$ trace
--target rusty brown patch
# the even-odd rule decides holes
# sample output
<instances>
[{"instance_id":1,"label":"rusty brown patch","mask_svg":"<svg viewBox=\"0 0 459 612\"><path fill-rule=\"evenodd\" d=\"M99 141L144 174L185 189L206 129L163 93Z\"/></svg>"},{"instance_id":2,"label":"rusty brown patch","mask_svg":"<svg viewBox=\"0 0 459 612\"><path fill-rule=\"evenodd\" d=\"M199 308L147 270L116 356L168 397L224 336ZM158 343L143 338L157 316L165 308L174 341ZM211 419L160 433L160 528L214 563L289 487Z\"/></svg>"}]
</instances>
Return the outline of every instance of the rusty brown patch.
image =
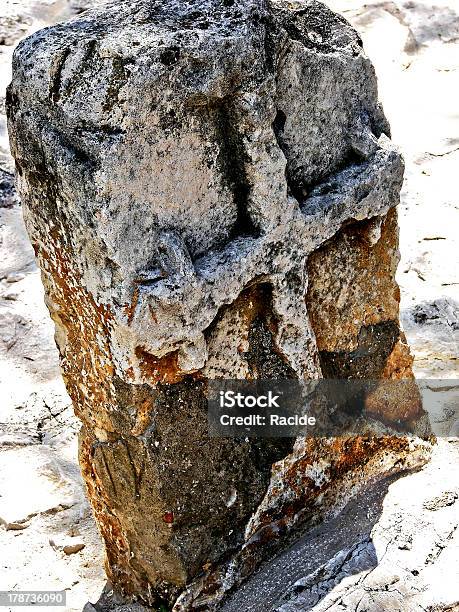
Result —
<instances>
[{"instance_id":1,"label":"rusty brown patch","mask_svg":"<svg viewBox=\"0 0 459 612\"><path fill-rule=\"evenodd\" d=\"M158 320L153 308L151 304L148 305L148 306L151 317L151 319L154 321L152 322L158 323Z\"/></svg>"},{"instance_id":2,"label":"rusty brown patch","mask_svg":"<svg viewBox=\"0 0 459 612\"><path fill-rule=\"evenodd\" d=\"M131 435L138 436L144 433L150 424L151 420L152 402L147 399L140 403L137 409L135 425L131 431Z\"/></svg>"},{"instance_id":3,"label":"rusty brown patch","mask_svg":"<svg viewBox=\"0 0 459 612\"><path fill-rule=\"evenodd\" d=\"M307 263L309 281L306 301L311 323L315 333L319 351L331 352L356 350L360 328L388 321L398 321L399 307L399 289L395 281L395 275L398 262L398 230L396 209L392 208L382 221L380 238L374 244L368 239L374 230L375 220L358 222L345 227L334 237L310 256Z\"/></svg>"},{"instance_id":4,"label":"rusty brown patch","mask_svg":"<svg viewBox=\"0 0 459 612\"><path fill-rule=\"evenodd\" d=\"M130 569L130 547L127 536L124 532L120 521L114 512L110 492L106 490L104 483L94 466L93 457L93 451L96 440L84 428L80 434L79 455L80 468L85 482L88 496L91 501L97 524L105 543L106 557L105 569L109 578L123 592L133 594L147 589L147 584L139 584L137 575Z\"/></svg>"},{"instance_id":5,"label":"rusty brown patch","mask_svg":"<svg viewBox=\"0 0 459 612\"><path fill-rule=\"evenodd\" d=\"M416 383L413 379L409 379L402 382L396 382L388 380L381 381L376 388L365 399L365 410L368 415L373 417L386 424L396 426L402 430L410 431L412 426L419 417L425 414L422 405L422 398Z\"/></svg>"},{"instance_id":6,"label":"rusty brown patch","mask_svg":"<svg viewBox=\"0 0 459 612\"><path fill-rule=\"evenodd\" d=\"M184 374L180 372L178 365L178 351L174 351L168 354L163 357L159 358L149 353L139 346L135 351L135 355L139 361L139 365L144 381L154 386L158 383L165 383L172 384L183 380Z\"/></svg>"},{"instance_id":7,"label":"rusty brown patch","mask_svg":"<svg viewBox=\"0 0 459 612\"><path fill-rule=\"evenodd\" d=\"M131 303L124 306L124 312L127 317L128 323L130 325L134 317L135 312L138 304L139 295L140 291L138 286L136 285L134 288Z\"/></svg>"},{"instance_id":8,"label":"rusty brown patch","mask_svg":"<svg viewBox=\"0 0 459 612\"><path fill-rule=\"evenodd\" d=\"M391 451L401 458L410 451L409 442L406 438L386 436L373 438L364 437L336 438L330 441L312 438L305 440L301 455L298 459L294 460L283 474L282 485L279 489L271 489L272 506L258 518L255 546L258 546L259 534L263 533L262 539L265 543L272 538L277 538L279 532L301 524L302 520L307 520L315 506L316 500L336 488L339 482L347 475L365 466L372 459L384 452ZM323 470L326 477L318 485L310 475L310 468L319 460L325 460L329 465ZM313 516L318 512L312 512Z\"/></svg>"},{"instance_id":9,"label":"rusty brown patch","mask_svg":"<svg viewBox=\"0 0 459 612\"><path fill-rule=\"evenodd\" d=\"M365 409L367 414L388 425L396 425L400 428L409 431L419 418L425 414L422 405L422 398L414 378L412 370L413 358L403 332L388 357L382 375L383 379L374 390L369 393L365 399Z\"/></svg>"},{"instance_id":10,"label":"rusty brown patch","mask_svg":"<svg viewBox=\"0 0 459 612\"><path fill-rule=\"evenodd\" d=\"M37 249L49 299L50 313L57 327L65 338L65 344L60 347L61 365L66 386L73 403L76 414L87 424L110 432L116 430L109 411L117 406L112 383L114 370L109 342L109 338L112 315L108 306L96 303L93 297L83 286L79 272L72 265L72 257L65 246L64 230L59 231L57 226L50 232L47 248L42 245Z\"/></svg>"},{"instance_id":11,"label":"rusty brown patch","mask_svg":"<svg viewBox=\"0 0 459 612\"><path fill-rule=\"evenodd\" d=\"M412 370L412 366L414 359L410 352L410 348L406 341L405 335L401 333L399 338L387 360L385 368L382 374L382 378L397 380L410 378L414 378Z\"/></svg>"}]
</instances>

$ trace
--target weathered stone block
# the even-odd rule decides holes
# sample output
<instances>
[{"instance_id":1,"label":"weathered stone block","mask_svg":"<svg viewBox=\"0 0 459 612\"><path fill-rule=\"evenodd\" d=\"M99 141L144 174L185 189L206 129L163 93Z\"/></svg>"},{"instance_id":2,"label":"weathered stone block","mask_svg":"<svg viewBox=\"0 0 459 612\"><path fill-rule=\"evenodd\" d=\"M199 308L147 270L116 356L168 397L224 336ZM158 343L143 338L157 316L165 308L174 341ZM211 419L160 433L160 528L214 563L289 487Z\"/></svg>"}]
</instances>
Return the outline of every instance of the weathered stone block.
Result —
<instances>
[{"instance_id":1,"label":"weathered stone block","mask_svg":"<svg viewBox=\"0 0 459 612\"><path fill-rule=\"evenodd\" d=\"M310 440L210 438L207 431L207 381L214 378L411 377L411 360L398 324L396 207L403 174L402 159L389 140L389 128L377 100L376 77L358 36L346 22L316 1L256 0L137 0L127 3L113 3L32 35L17 47L7 102L10 136L27 226L42 272L48 307L55 324L63 374L82 426L80 456L89 496L107 548L107 573L117 589L151 604L175 602L175 610L210 609L298 528L305 528L341 504L372 477L421 464L428 455L428 443L405 438L378 437ZM368 415L386 416L376 391L367 403ZM416 401L409 416L422 433L422 411ZM394 408L386 421L397 420Z\"/></svg>"}]
</instances>

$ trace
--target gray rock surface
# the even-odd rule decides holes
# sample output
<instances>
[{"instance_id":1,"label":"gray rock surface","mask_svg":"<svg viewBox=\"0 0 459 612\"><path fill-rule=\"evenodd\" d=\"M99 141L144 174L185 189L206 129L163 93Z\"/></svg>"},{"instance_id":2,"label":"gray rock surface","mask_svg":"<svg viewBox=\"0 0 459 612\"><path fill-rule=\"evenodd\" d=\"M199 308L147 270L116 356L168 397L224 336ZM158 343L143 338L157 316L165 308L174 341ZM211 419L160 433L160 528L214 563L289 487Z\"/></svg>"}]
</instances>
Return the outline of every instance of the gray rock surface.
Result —
<instances>
[{"instance_id":1,"label":"gray rock surface","mask_svg":"<svg viewBox=\"0 0 459 612\"><path fill-rule=\"evenodd\" d=\"M0 168L0 208L8 208L12 207L19 202L14 186L14 176L8 172Z\"/></svg>"},{"instance_id":2,"label":"gray rock surface","mask_svg":"<svg viewBox=\"0 0 459 612\"><path fill-rule=\"evenodd\" d=\"M459 302L452 297L444 296L434 299L421 301L412 307L404 309L402 315L403 326L407 333L411 335L414 349L417 355L419 376L425 378L431 378L446 379L455 378L458 370L459 342Z\"/></svg>"},{"instance_id":3,"label":"gray rock surface","mask_svg":"<svg viewBox=\"0 0 459 612\"><path fill-rule=\"evenodd\" d=\"M27 118L16 112L14 85L10 93L10 115L16 130L40 135L47 156L69 184L62 189L79 190L71 239L91 246L82 254L78 272L89 291L103 303L119 304L110 344L119 375L132 368L134 381L142 382L141 363L125 352L127 342L159 357L179 349L179 358L191 343L195 354L188 371L199 370L207 359L202 337L222 306L232 302L255 276L269 275L276 309L282 315L276 341L297 372L317 375L311 332L304 323L304 280L295 296L283 279L288 270L301 276L306 254L333 235L346 220L385 214L396 202L402 173L400 158L383 136L388 127L377 104L375 75L350 28L317 5L311 5L312 19L323 29L324 43L310 41L306 30L288 44L289 50L274 80L259 53L265 36L272 36L268 46L286 46L288 39L275 23L282 18L282 3L273 12L272 35L256 23L264 11L255 2L229 9L204 5L200 17L183 4L167 4L156 10L153 23L173 19L168 31L141 24L148 19L148 4L122 10L117 5L92 18L38 34L17 49L14 82L21 83L21 100L33 99L34 110ZM174 268L166 269L157 254L159 235L170 227L180 235L198 273L190 279ZM360 153L371 160L336 177L337 191L326 185L315 194L314 185ZM14 147L18 167L35 156L32 146L21 151ZM313 191L303 208L286 191ZM152 79L161 98L153 96L147 105L136 93L151 90ZM289 103L304 104L311 88L318 93L301 113ZM25 60L33 51L34 65L43 65L47 78ZM282 148L292 151L287 162L287 186ZM284 244L274 258L271 252L277 244ZM242 166L226 168L229 158ZM312 27L300 21L293 29ZM88 218L94 226L86 237ZM332 62L329 51L341 52ZM214 58L211 71L207 63L209 54ZM150 308L154 309L157 322L151 321ZM184 167L190 180L182 181ZM298 93L288 89L295 82ZM65 174L70 163L73 176ZM120 36L125 44L120 52Z\"/></svg>"},{"instance_id":4,"label":"gray rock surface","mask_svg":"<svg viewBox=\"0 0 459 612\"><path fill-rule=\"evenodd\" d=\"M222 612L257 612L262 609L268 612L337 612L349 609L354 610L411 612L456 610L458 605L458 567L457 563L459 515L457 471L451 470L444 478L438 479L444 461L453 465L458 459L458 440L442 441L435 449L430 463L417 474L406 475L403 479L382 481L368 488L352 500L337 517L313 530L274 560L267 563L222 607Z\"/></svg>"},{"instance_id":5,"label":"gray rock surface","mask_svg":"<svg viewBox=\"0 0 459 612\"><path fill-rule=\"evenodd\" d=\"M82 442L82 464L98 519L106 540L112 577L120 587L149 599L144 577L168 600L176 596L160 580L181 585L203 565L215 565L225 549L234 546L267 487L271 463L288 449L265 447L260 476L250 471L253 446L229 447L243 468L221 479L221 447L207 448L205 457L193 453L194 470L189 477L191 484L209 470L196 493L180 488L187 479L171 479L170 472L190 468L184 449L185 430L172 433L167 410L184 400L201 409L199 385L182 383L198 370L201 376L248 376L255 367L265 373L266 363L248 360L256 318L264 324L257 342L269 341L281 354L273 371L318 377L323 359L344 349L350 354L359 347L361 329L392 321L397 331L381 352L391 365L404 343L398 332L395 284L381 315L364 313L352 326L343 314L356 284L342 277L340 323L347 332L315 341L320 319L311 324L304 299L307 283L305 268L308 255L336 235L347 244L354 234L364 243L365 258L378 245L381 226L387 233L380 248L390 254L386 274L390 286L397 258L393 211L401 184L402 164L386 135L388 127L377 103L374 73L350 27L316 3L299 3L290 8L278 1L266 8L254 2L223 8L208 2L202 14L191 13L186 4L164 3L152 14L150 2L116 6L36 35L21 44L16 53L14 79L8 96L12 141L29 230L40 261L69 391L85 427ZM241 500L236 519L218 500L241 474L250 481L252 499ZM428 451L422 444L412 456L404 445L394 448L393 462L380 469L424 461ZM153 539L140 525L147 508L158 534ZM177 608L193 606L203 587L188 592ZM362 301L377 311L371 287L362 284ZM213 527L219 530L209 538L207 514L222 513ZM237 522L234 540L221 541L223 530ZM191 414L192 422L200 440L202 425L198 410ZM222 591L239 581L237 574L223 576ZM185 562L176 555L185 545L194 551ZM143 483L159 481L164 490L151 492ZM341 226L349 221L363 223L341 235ZM298 444L298 459L315 455ZM160 408L152 428L152 398ZM384 447L368 450L376 462ZM172 398L163 383L176 383ZM150 451L152 441L159 443L157 457ZM262 281L263 287L247 290L248 285ZM357 470L356 478L364 484L366 475ZM338 271L327 269L331 282Z\"/></svg>"}]
</instances>

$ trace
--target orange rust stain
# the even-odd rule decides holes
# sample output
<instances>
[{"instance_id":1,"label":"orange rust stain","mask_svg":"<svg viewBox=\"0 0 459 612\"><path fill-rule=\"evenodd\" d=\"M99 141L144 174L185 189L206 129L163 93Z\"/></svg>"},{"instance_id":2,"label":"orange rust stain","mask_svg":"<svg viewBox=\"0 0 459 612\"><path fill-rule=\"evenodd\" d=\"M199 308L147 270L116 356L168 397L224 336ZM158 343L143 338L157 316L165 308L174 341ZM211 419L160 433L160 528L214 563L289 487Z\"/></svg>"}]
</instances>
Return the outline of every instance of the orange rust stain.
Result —
<instances>
[{"instance_id":1,"label":"orange rust stain","mask_svg":"<svg viewBox=\"0 0 459 612\"><path fill-rule=\"evenodd\" d=\"M309 280L306 302L319 350L332 351L346 351L355 350L359 332L362 326L374 325L382 322L398 320L400 292L395 277L398 260L397 254L398 240L397 214L395 209L391 209L382 222L380 239L373 245L366 238L372 222L361 222L344 227L335 237L309 256L307 267ZM342 277L347 280L343 283Z\"/></svg>"},{"instance_id":2,"label":"orange rust stain","mask_svg":"<svg viewBox=\"0 0 459 612\"><path fill-rule=\"evenodd\" d=\"M128 324L131 324L132 320L133 320L136 308L137 308L139 296L140 291L138 286L135 286L133 292L132 299L131 303L124 306L124 312L128 319Z\"/></svg>"},{"instance_id":3,"label":"orange rust stain","mask_svg":"<svg viewBox=\"0 0 459 612\"><path fill-rule=\"evenodd\" d=\"M141 579L131 566L131 550L128 538L113 508L113 502L111 498L111 493L107 490L94 465L94 445L96 441L88 431L83 430L80 436L79 459L81 470L99 529L104 540L106 553L105 569L108 577L122 593L129 595L138 595L142 593L148 593L149 586L146 580Z\"/></svg>"},{"instance_id":4,"label":"orange rust stain","mask_svg":"<svg viewBox=\"0 0 459 612\"><path fill-rule=\"evenodd\" d=\"M369 393L365 400L365 409L368 414L388 425L397 424L408 431L418 418L425 414L422 405L422 398L414 378L412 370L413 358L403 332L388 358L382 374L382 379L375 390Z\"/></svg>"},{"instance_id":5,"label":"orange rust stain","mask_svg":"<svg viewBox=\"0 0 459 612\"><path fill-rule=\"evenodd\" d=\"M341 478L363 466L372 458L385 451L392 451L401 456L409 451L409 443L406 438L387 436L369 438L365 437L335 438L329 443L313 438L305 441L304 456L293 462L284 474L282 488L277 492L273 490L273 498L283 494L285 490L290 490L293 494L265 513L260 519L257 533L275 523L277 527L284 527L288 528L299 511L303 512L313 508L316 500L339 482ZM325 459L330 465L326 469L327 480L320 484L316 484L308 474L308 468L320 458ZM264 537L270 539L268 531ZM272 537L276 537L277 529Z\"/></svg>"},{"instance_id":6,"label":"orange rust stain","mask_svg":"<svg viewBox=\"0 0 459 612\"><path fill-rule=\"evenodd\" d=\"M37 253L48 298L50 313L60 333L59 347L63 376L77 416L83 421L79 454L81 470L98 525L106 547L106 570L109 577L118 588L128 594L148 593L149 585L134 567L128 535L114 508L113 493L101 467L95 462L94 449L100 444L92 432L96 429L103 430L110 441L116 438L116 425L111 416L118 407L114 380L115 370L109 342L113 320L113 316L108 306L98 303L84 286L72 252L71 241L61 223L56 219L56 225L46 237L46 243L40 242Z\"/></svg>"},{"instance_id":7,"label":"orange rust stain","mask_svg":"<svg viewBox=\"0 0 459 612\"><path fill-rule=\"evenodd\" d=\"M136 380L135 379L135 375L134 370L132 366L130 366L126 371L125 369L125 374L126 378L132 381Z\"/></svg>"},{"instance_id":8,"label":"orange rust stain","mask_svg":"<svg viewBox=\"0 0 459 612\"><path fill-rule=\"evenodd\" d=\"M151 420L152 402L148 400L144 400L137 409L136 419L135 424L130 433L135 436L138 436L144 433L150 424Z\"/></svg>"},{"instance_id":9,"label":"orange rust stain","mask_svg":"<svg viewBox=\"0 0 459 612\"><path fill-rule=\"evenodd\" d=\"M413 358L403 332L399 338L387 360L382 376L382 380L375 390L368 394L365 400L365 408L367 413L388 425L397 424L409 430L416 420L425 413L422 406L422 397L415 381L412 370Z\"/></svg>"},{"instance_id":10,"label":"orange rust stain","mask_svg":"<svg viewBox=\"0 0 459 612\"><path fill-rule=\"evenodd\" d=\"M178 365L178 350L170 353L160 358L156 357L149 353L139 346L135 349L135 354L139 361L139 367L143 377L148 384L165 383L171 384L181 381L185 375L180 372Z\"/></svg>"},{"instance_id":11,"label":"orange rust stain","mask_svg":"<svg viewBox=\"0 0 459 612\"><path fill-rule=\"evenodd\" d=\"M422 397L414 379L407 379L406 381L400 382L393 382L389 380L383 380L374 391L369 394L365 399L365 410L367 414L374 417L383 423L396 426L402 430L409 431L414 423L425 413L422 406Z\"/></svg>"},{"instance_id":12,"label":"orange rust stain","mask_svg":"<svg viewBox=\"0 0 459 612\"><path fill-rule=\"evenodd\" d=\"M387 360L386 365L382 374L382 378L395 380L415 378L412 370L412 366L414 359L410 352L409 346L406 342L405 336L402 332L399 338Z\"/></svg>"},{"instance_id":13,"label":"orange rust stain","mask_svg":"<svg viewBox=\"0 0 459 612\"><path fill-rule=\"evenodd\" d=\"M152 320L156 323L158 323L158 320L151 304L148 305L149 310Z\"/></svg>"},{"instance_id":14,"label":"orange rust stain","mask_svg":"<svg viewBox=\"0 0 459 612\"><path fill-rule=\"evenodd\" d=\"M55 226L50 233L46 248L42 245L37 249L48 293L51 317L65 336L65 346L60 346L61 365L66 386L73 403L76 414L87 424L108 431L114 430L110 415L110 409L116 406L115 394L112 385L114 370L109 343L110 326L113 318L109 307L95 302L93 297L82 284L80 273L72 266L72 258L67 248L62 245L67 243Z\"/></svg>"},{"instance_id":15,"label":"orange rust stain","mask_svg":"<svg viewBox=\"0 0 459 612\"><path fill-rule=\"evenodd\" d=\"M342 440L337 438L332 445L333 449L340 456L333 467L333 477L338 476L342 476L349 471L366 464L370 458L374 457L378 452L388 450L401 454L409 451L409 441L403 438L388 436L370 438L356 437Z\"/></svg>"}]
</instances>

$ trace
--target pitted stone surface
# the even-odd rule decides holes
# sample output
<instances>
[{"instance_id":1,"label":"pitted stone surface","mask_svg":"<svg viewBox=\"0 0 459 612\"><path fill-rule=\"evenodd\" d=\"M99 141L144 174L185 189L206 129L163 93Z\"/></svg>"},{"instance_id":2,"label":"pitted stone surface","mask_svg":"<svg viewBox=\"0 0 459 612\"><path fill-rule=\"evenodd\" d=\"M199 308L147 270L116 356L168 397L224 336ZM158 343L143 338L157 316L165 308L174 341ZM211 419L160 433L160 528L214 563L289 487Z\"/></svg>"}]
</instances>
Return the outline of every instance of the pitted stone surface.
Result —
<instances>
[{"instance_id":1,"label":"pitted stone surface","mask_svg":"<svg viewBox=\"0 0 459 612\"><path fill-rule=\"evenodd\" d=\"M78 256L79 271L88 290L102 303L110 303L118 323L109 340L120 377L132 367L135 380L143 379L137 362L125 349L128 343L160 357L193 342L197 369L207 358L201 337L224 304L231 303L248 283L264 274L274 286L275 311L281 316L276 341L299 374L318 375L313 339L304 310L304 264L307 254L333 235L345 221L384 215L396 201L402 178L402 161L383 134L388 127L376 102L376 82L371 65L361 52L358 36L346 23L316 2L300 4L294 12L281 2L274 2L269 12L262 2L247 2L226 7L221 2L207 2L194 12L186 3L138 3L122 9L116 6L35 35L19 46L15 58L22 99L33 95L32 112L16 118L18 129L39 134L47 160L66 184L62 188L73 194L70 248L88 244ZM302 279L295 292L285 279L291 273ZM33 155L33 137L21 155ZM360 160L340 173L347 160ZM14 86L9 94L14 114ZM326 182L314 189L314 185L326 177Z\"/></svg>"},{"instance_id":2,"label":"pitted stone surface","mask_svg":"<svg viewBox=\"0 0 459 612\"><path fill-rule=\"evenodd\" d=\"M426 460L429 444L386 438L379 443L304 444L300 441L208 439L206 413L206 381L211 378L321 378L331 362L346 376L411 376L411 359L398 328L398 296L394 276L398 256L395 214L403 173L402 159L389 140L389 128L379 105L374 70L362 51L360 38L345 21L314 0L297 2L250 0L190 2L141 0L110 4L33 35L17 47L7 102L11 141L28 230L40 264L68 391L83 425L80 458L90 497L106 545L109 577L118 588L151 604L177 601L176 610L213 606L262 560L265 535L271 552L283 531L271 528L270 511L278 505L289 519L281 528L287 532L336 505L334 494L345 482L349 496L365 478ZM326 327L324 288L333 287L341 308L336 325ZM327 479L299 491L294 482L306 483L318 458L327 463ZM387 292L371 292L371 267L383 251L388 262L379 272ZM274 486L283 467L291 469L290 498L279 497ZM362 275L356 269L353 240L363 243ZM365 356L365 373L351 369L355 349ZM309 513L290 513L289 503L303 503ZM336 269L329 269L336 250L341 253ZM391 462L378 462L388 447ZM366 474L364 468L370 456L374 461Z\"/></svg>"}]
</instances>

